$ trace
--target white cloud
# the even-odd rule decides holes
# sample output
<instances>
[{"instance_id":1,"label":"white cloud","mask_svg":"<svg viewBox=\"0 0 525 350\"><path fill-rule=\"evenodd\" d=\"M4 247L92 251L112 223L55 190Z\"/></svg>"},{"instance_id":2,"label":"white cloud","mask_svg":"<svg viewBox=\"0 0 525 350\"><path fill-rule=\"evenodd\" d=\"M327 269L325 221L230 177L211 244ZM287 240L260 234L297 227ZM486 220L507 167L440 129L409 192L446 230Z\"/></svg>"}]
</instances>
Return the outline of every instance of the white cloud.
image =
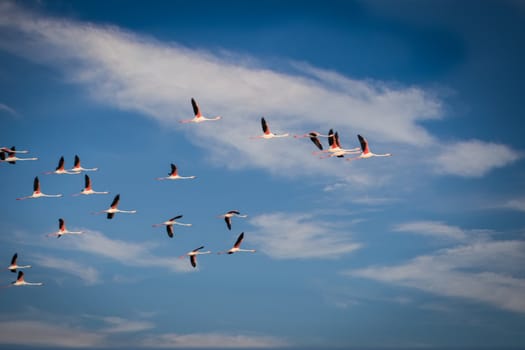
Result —
<instances>
[{"instance_id":1,"label":"white cloud","mask_svg":"<svg viewBox=\"0 0 525 350\"><path fill-rule=\"evenodd\" d=\"M503 205L503 207L506 208L515 210L525 212L525 198L516 198L506 201Z\"/></svg>"},{"instance_id":2,"label":"white cloud","mask_svg":"<svg viewBox=\"0 0 525 350\"><path fill-rule=\"evenodd\" d=\"M250 140L249 136L261 134L259 119L264 115L273 128L294 133L303 133L314 128L324 132L333 127L339 131L343 143L349 147L359 145L355 134L362 133L373 139L420 146L433 144L434 139L419 122L441 116L441 102L431 94L417 87L389 86L382 82L357 80L304 64L288 63L290 73L272 71L254 58L247 58L231 53L224 55L182 47L173 42L168 44L112 27L55 18L29 12L11 3L1 3L0 27L15 32L14 40L4 40L0 46L23 57L54 66L65 73L69 79L84 86L100 101L122 109L138 111L172 127L190 131L207 141L206 148L212 160L229 167L257 167L286 176L323 175L333 177L342 177L347 181L365 180L374 184L373 175L364 175L356 168L349 177L342 162L323 162L311 155L312 145L292 138L277 140ZM205 115L223 115L222 120L211 125L179 125L177 121L192 116L190 99L193 95L199 102ZM287 161L276 164L276 154Z\"/></svg>"},{"instance_id":3,"label":"white cloud","mask_svg":"<svg viewBox=\"0 0 525 350\"><path fill-rule=\"evenodd\" d=\"M109 259L117 261L124 265L142 267L152 267L167 268L173 271L180 272L187 272L192 270L187 261L183 261L175 257L159 257L153 253L153 249L159 245L149 242L132 242L113 239L109 238L100 232L87 229L82 230L86 233L73 240L64 241L60 246L61 249L80 251L100 256Z\"/></svg>"},{"instance_id":4,"label":"white cloud","mask_svg":"<svg viewBox=\"0 0 525 350\"><path fill-rule=\"evenodd\" d=\"M415 221L396 225L394 228L394 231L402 232L406 232L423 235L460 240L463 240L467 238L466 232L462 229L456 226L451 226L438 221Z\"/></svg>"},{"instance_id":5,"label":"white cloud","mask_svg":"<svg viewBox=\"0 0 525 350\"><path fill-rule=\"evenodd\" d=\"M6 113L14 117L18 117L18 113L12 108L5 104L1 103L0 104L0 114L2 113Z\"/></svg>"},{"instance_id":6,"label":"white cloud","mask_svg":"<svg viewBox=\"0 0 525 350\"><path fill-rule=\"evenodd\" d=\"M107 316L100 319L105 322L108 326L103 329L104 332L111 333L123 333L138 332L151 329L155 327L154 323L147 321L139 321L131 320L115 316Z\"/></svg>"},{"instance_id":7,"label":"white cloud","mask_svg":"<svg viewBox=\"0 0 525 350\"><path fill-rule=\"evenodd\" d=\"M98 271L92 267L83 265L77 262L72 261L65 259L47 256L36 256L37 263L41 266L58 270L75 276L80 278L88 285L92 285L100 282L99 275Z\"/></svg>"},{"instance_id":8,"label":"white cloud","mask_svg":"<svg viewBox=\"0 0 525 350\"><path fill-rule=\"evenodd\" d=\"M286 341L275 337L255 335L235 335L219 333L194 333L188 334L169 333L165 334L161 334L149 337L144 340L142 346L149 348L276 348L290 346Z\"/></svg>"},{"instance_id":9,"label":"white cloud","mask_svg":"<svg viewBox=\"0 0 525 350\"><path fill-rule=\"evenodd\" d=\"M11 345L18 345L48 347L86 348L100 347L105 345L105 336L89 331L80 328L72 327L67 324L59 324L40 321L20 320L0 321L0 344Z\"/></svg>"},{"instance_id":10,"label":"white cloud","mask_svg":"<svg viewBox=\"0 0 525 350\"><path fill-rule=\"evenodd\" d=\"M493 169L503 167L519 159L522 156L516 151L506 145L487 142L476 140L470 140L468 141L458 142L443 147L440 154L436 158L435 168L438 173L456 175L464 177L481 177Z\"/></svg>"},{"instance_id":11,"label":"white cloud","mask_svg":"<svg viewBox=\"0 0 525 350\"><path fill-rule=\"evenodd\" d=\"M404 264L395 266L371 267L361 269L346 271L346 275L367 278L387 283L415 288L439 295L453 297L459 297L492 305L502 309L525 314L525 279L520 278L520 268L525 262L525 242L519 241L486 241L439 251L435 254L420 256Z\"/></svg>"},{"instance_id":12,"label":"white cloud","mask_svg":"<svg viewBox=\"0 0 525 350\"><path fill-rule=\"evenodd\" d=\"M349 237L349 232L328 223L315 219L309 215L288 213L272 213L257 216L251 219L249 222L257 228L257 232L249 236L249 240L260 246L262 251L273 258L282 259L307 258L336 258L353 251L359 249L361 245L352 241Z\"/></svg>"}]
</instances>

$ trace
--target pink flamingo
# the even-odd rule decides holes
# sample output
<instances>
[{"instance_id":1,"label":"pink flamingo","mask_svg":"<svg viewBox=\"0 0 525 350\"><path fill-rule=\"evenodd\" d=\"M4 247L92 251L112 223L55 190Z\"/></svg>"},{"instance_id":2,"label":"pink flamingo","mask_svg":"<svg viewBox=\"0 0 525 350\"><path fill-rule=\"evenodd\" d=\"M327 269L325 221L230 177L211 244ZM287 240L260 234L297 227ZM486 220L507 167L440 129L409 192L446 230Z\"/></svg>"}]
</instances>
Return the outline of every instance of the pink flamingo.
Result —
<instances>
[{"instance_id":1,"label":"pink flamingo","mask_svg":"<svg viewBox=\"0 0 525 350\"><path fill-rule=\"evenodd\" d=\"M51 233L47 235L48 237L52 236L56 236L58 238L62 237L63 235L70 234L77 235L85 233L82 231L68 231L66 227L64 219L60 218L59 219L59 231L52 233Z\"/></svg>"},{"instance_id":2,"label":"pink flamingo","mask_svg":"<svg viewBox=\"0 0 525 350\"><path fill-rule=\"evenodd\" d=\"M204 246L201 246L183 255L178 258L184 258L189 255L191 264L194 269L197 265L197 255L209 254L212 252L210 251L205 251L201 252L200 250L204 248Z\"/></svg>"},{"instance_id":3,"label":"pink flamingo","mask_svg":"<svg viewBox=\"0 0 525 350\"><path fill-rule=\"evenodd\" d=\"M15 153L27 153L27 151L16 151L15 146L13 146L9 149L10 148L3 147L0 153L0 162L6 162L10 164L16 164L16 161L32 161L37 160L39 159L35 157L31 158L18 158ZM5 153L7 153L7 158L5 154Z\"/></svg>"},{"instance_id":4,"label":"pink flamingo","mask_svg":"<svg viewBox=\"0 0 525 350\"><path fill-rule=\"evenodd\" d=\"M204 116L203 116L197 103L194 98L191 98L191 101L194 113L194 118L185 120L181 120L178 122L183 123L199 123L207 121L214 121L219 120L223 117L219 116L216 116L212 118L208 118Z\"/></svg>"},{"instance_id":5,"label":"pink flamingo","mask_svg":"<svg viewBox=\"0 0 525 350\"><path fill-rule=\"evenodd\" d=\"M197 177L195 176L181 176L178 174L178 170L176 165L172 163L171 166L171 171L167 177L160 177L155 179L158 180L177 180L190 179L194 179Z\"/></svg>"},{"instance_id":6,"label":"pink flamingo","mask_svg":"<svg viewBox=\"0 0 525 350\"><path fill-rule=\"evenodd\" d=\"M53 197L58 198L64 196L61 194L55 194L51 195L42 193L40 189L40 185L39 178L35 177L33 185L33 194L29 196L18 198L16 199L19 200L32 199L36 198L45 197Z\"/></svg>"},{"instance_id":7,"label":"pink flamingo","mask_svg":"<svg viewBox=\"0 0 525 350\"><path fill-rule=\"evenodd\" d=\"M258 138L268 139L275 138L277 138L286 137L290 135L287 133L280 134L276 134L272 133L267 122L266 121L264 117L262 117L261 120L261 124L263 132L263 134L261 135L249 137L253 139Z\"/></svg>"},{"instance_id":8,"label":"pink flamingo","mask_svg":"<svg viewBox=\"0 0 525 350\"><path fill-rule=\"evenodd\" d=\"M18 254L16 253L12 256L11 262L7 269L9 269L11 272L16 273L17 269L30 268L33 266L29 265L18 265L17 262Z\"/></svg>"},{"instance_id":9,"label":"pink flamingo","mask_svg":"<svg viewBox=\"0 0 525 350\"><path fill-rule=\"evenodd\" d=\"M352 158L346 160L350 161L358 159L365 159L373 157L388 157L393 155L390 153L380 154L376 154L370 151L370 149L367 141L363 136L359 135L358 134L358 138L361 146L361 153L359 156Z\"/></svg>"},{"instance_id":10,"label":"pink flamingo","mask_svg":"<svg viewBox=\"0 0 525 350\"><path fill-rule=\"evenodd\" d=\"M253 249L241 249L240 246L244 237L244 232L242 232L237 239L233 247L227 251L217 253L220 254L225 254L223 253L229 254L233 254L237 252L251 252L253 253L257 251Z\"/></svg>"},{"instance_id":11,"label":"pink flamingo","mask_svg":"<svg viewBox=\"0 0 525 350\"><path fill-rule=\"evenodd\" d=\"M154 224L153 223L152 227L166 226L167 233L170 238L173 238L174 233L173 228L174 225L188 226L192 226L192 224L182 223L175 221L183 217L183 215L178 215L162 223Z\"/></svg>"},{"instance_id":12,"label":"pink flamingo","mask_svg":"<svg viewBox=\"0 0 525 350\"><path fill-rule=\"evenodd\" d=\"M109 192L105 191L96 191L92 189L92 186L90 177L86 174L85 175L85 186L83 190L80 193L76 193L72 195L75 196L84 195L103 194L109 194Z\"/></svg>"}]
</instances>

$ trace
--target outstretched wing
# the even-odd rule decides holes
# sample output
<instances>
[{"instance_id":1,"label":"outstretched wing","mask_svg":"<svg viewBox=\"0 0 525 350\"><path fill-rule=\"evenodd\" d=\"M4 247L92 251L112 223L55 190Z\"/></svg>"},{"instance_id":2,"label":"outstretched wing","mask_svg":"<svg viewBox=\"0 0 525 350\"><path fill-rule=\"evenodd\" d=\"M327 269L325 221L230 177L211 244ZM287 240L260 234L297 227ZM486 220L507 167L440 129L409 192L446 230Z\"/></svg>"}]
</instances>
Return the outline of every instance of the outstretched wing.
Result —
<instances>
[{"instance_id":1,"label":"outstretched wing","mask_svg":"<svg viewBox=\"0 0 525 350\"><path fill-rule=\"evenodd\" d=\"M241 244L244 237L244 232L242 232L239 236L237 240L234 245L234 248L239 248Z\"/></svg>"},{"instance_id":2,"label":"outstretched wing","mask_svg":"<svg viewBox=\"0 0 525 350\"><path fill-rule=\"evenodd\" d=\"M201 116L200 109L197 103L194 98L191 98L192 107L193 107L194 114L196 117L200 117Z\"/></svg>"},{"instance_id":3,"label":"outstretched wing","mask_svg":"<svg viewBox=\"0 0 525 350\"><path fill-rule=\"evenodd\" d=\"M231 230L231 218L229 217L225 217L224 219L229 230Z\"/></svg>"},{"instance_id":4,"label":"outstretched wing","mask_svg":"<svg viewBox=\"0 0 525 350\"><path fill-rule=\"evenodd\" d=\"M270 132L269 129L267 122L266 122L264 117L261 118L261 122L263 133L265 133L266 134Z\"/></svg>"}]
</instances>

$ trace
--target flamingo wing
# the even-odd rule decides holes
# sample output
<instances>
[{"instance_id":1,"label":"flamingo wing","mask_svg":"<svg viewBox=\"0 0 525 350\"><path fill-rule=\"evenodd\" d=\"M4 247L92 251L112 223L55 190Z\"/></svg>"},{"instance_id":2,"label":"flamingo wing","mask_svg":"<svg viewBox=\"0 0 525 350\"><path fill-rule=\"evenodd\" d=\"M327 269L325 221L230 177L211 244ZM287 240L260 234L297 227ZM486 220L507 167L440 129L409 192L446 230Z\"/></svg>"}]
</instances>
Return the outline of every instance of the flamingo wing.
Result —
<instances>
[{"instance_id":1,"label":"flamingo wing","mask_svg":"<svg viewBox=\"0 0 525 350\"><path fill-rule=\"evenodd\" d=\"M112 219L114 217L115 213L107 213L107 219Z\"/></svg>"},{"instance_id":2,"label":"flamingo wing","mask_svg":"<svg viewBox=\"0 0 525 350\"><path fill-rule=\"evenodd\" d=\"M17 261L18 254L16 253L15 253L12 258L11 261L11 265L16 265Z\"/></svg>"},{"instance_id":3,"label":"flamingo wing","mask_svg":"<svg viewBox=\"0 0 525 350\"><path fill-rule=\"evenodd\" d=\"M334 145L335 139L333 129L330 129L328 133L328 142L330 147Z\"/></svg>"},{"instance_id":4,"label":"flamingo wing","mask_svg":"<svg viewBox=\"0 0 525 350\"><path fill-rule=\"evenodd\" d=\"M264 117L262 117L261 120L262 129L265 134L269 133L269 128L267 122L266 122Z\"/></svg>"},{"instance_id":5,"label":"flamingo wing","mask_svg":"<svg viewBox=\"0 0 525 350\"><path fill-rule=\"evenodd\" d=\"M59 218L59 227L60 231L66 230L65 229L65 221L61 218Z\"/></svg>"},{"instance_id":6,"label":"flamingo wing","mask_svg":"<svg viewBox=\"0 0 525 350\"><path fill-rule=\"evenodd\" d=\"M168 174L171 176L176 176L177 174L177 167L176 165L172 163L171 166L171 172Z\"/></svg>"},{"instance_id":7,"label":"flamingo wing","mask_svg":"<svg viewBox=\"0 0 525 350\"><path fill-rule=\"evenodd\" d=\"M120 194L117 194L114 198L113 202L112 202L110 207L112 208L116 208L118 205L120 198Z\"/></svg>"},{"instance_id":8,"label":"flamingo wing","mask_svg":"<svg viewBox=\"0 0 525 350\"><path fill-rule=\"evenodd\" d=\"M174 221L179 219L183 217L183 215L178 215L170 219L168 220L170 221Z\"/></svg>"},{"instance_id":9,"label":"flamingo wing","mask_svg":"<svg viewBox=\"0 0 525 350\"><path fill-rule=\"evenodd\" d=\"M204 246L199 246L201 247L196 248L193 250L192 251L192 252L196 252L204 248Z\"/></svg>"},{"instance_id":10,"label":"flamingo wing","mask_svg":"<svg viewBox=\"0 0 525 350\"><path fill-rule=\"evenodd\" d=\"M228 214L234 214L238 215L241 213L237 210L231 210L226 213Z\"/></svg>"},{"instance_id":11,"label":"flamingo wing","mask_svg":"<svg viewBox=\"0 0 525 350\"><path fill-rule=\"evenodd\" d=\"M231 218L229 217L225 217L224 219L229 230L231 230Z\"/></svg>"},{"instance_id":12,"label":"flamingo wing","mask_svg":"<svg viewBox=\"0 0 525 350\"><path fill-rule=\"evenodd\" d=\"M195 269L196 265L196 257L195 255L191 255L190 258L190 262L193 268L194 267Z\"/></svg>"},{"instance_id":13,"label":"flamingo wing","mask_svg":"<svg viewBox=\"0 0 525 350\"><path fill-rule=\"evenodd\" d=\"M17 278L17 282L21 282L24 281L24 273L23 271L19 271L18 274Z\"/></svg>"},{"instance_id":14,"label":"flamingo wing","mask_svg":"<svg viewBox=\"0 0 525 350\"><path fill-rule=\"evenodd\" d=\"M64 170L64 157L62 156L59 160L58 167L57 165L56 170Z\"/></svg>"},{"instance_id":15,"label":"flamingo wing","mask_svg":"<svg viewBox=\"0 0 525 350\"><path fill-rule=\"evenodd\" d=\"M166 229L167 233L170 238L173 238L174 234L173 225L166 225Z\"/></svg>"},{"instance_id":16,"label":"flamingo wing","mask_svg":"<svg viewBox=\"0 0 525 350\"><path fill-rule=\"evenodd\" d=\"M194 114L196 117L200 117L201 116L200 109L195 99L193 98L191 98L192 107L193 107Z\"/></svg>"},{"instance_id":17,"label":"flamingo wing","mask_svg":"<svg viewBox=\"0 0 525 350\"><path fill-rule=\"evenodd\" d=\"M359 135L358 136L358 137L361 147L363 153L369 153L368 143L366 139L363 136Z\"/></svg>"},{"instance_id":18,"label":"flamingo wing","mask_svg":"<svg viewBox=\"0 0 525 350\"><path fill-rule=\"evenodd\" d=\"M80 159L78 155L75 155L74 164L75 169L76 167L80 167Z\"/></svg>"},{"instance_id":19,"label":"flamingo wing","mask_svg":"<svg viewBox=\"0 0 525 350\"><path fill-rule=\"evenodd\" d=\"M239 248L241 244L244 237L244 232L242 232L239 236L237 240L234 245L234 248Z\"/></svg>"},{"instance_id":20,"label":"flamingo wing","mask_svg":"<svg viewBox=\"0 0 525 350\"><path fill-rule=\"evenodd\" d=\"M319 150L323 150L323 147L319 139L316 134L312 133L310 133L310 139L316 146Z\"/></svg>"},{"instance_id":21,"label":"flamingo wing","mask_svg":"<svg viewBox=\"0 0 525 350\"><path fill-rule=\"evenodd\" d=\"M40 185L38 176L34 178L33 188L34 192L40 192Z\"/></svg>"},{"instance_id":22,"label":"flamingo wing","mask_svg":"<svg viewBox=\"0 0 525 350\"><path fill-rule=\"evenodd\" d=\"M91 181L88 175L86 173L85 175L85 189L91 189Z\"/></svg>"}]
</instances>

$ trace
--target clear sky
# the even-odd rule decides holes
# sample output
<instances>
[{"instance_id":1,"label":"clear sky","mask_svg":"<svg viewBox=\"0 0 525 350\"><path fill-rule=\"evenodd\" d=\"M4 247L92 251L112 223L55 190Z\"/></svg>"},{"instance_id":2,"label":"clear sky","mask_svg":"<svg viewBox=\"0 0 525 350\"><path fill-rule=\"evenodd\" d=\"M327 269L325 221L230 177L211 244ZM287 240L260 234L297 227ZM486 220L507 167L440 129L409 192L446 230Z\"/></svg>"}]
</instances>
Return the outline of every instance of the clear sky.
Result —
<instances>
[{"instance_id":1,"label":"clear sky","mask_svg":"<svg viewBox=\"0 0 525 350\"><path fill-rule=\"evenodd\" d=\"M521 1L130 1L55 1L0 1L0 145L30 151L18 157L38 157L38 161L0 163L0 258L6 268L17 251L27 279L45 286L0 288L0 348L11 349L15 346L77 348L324 348L525 348L525 153L523 92L525 88L525 4ZM357 133L367 137L372 151L394 156L348 161L344 158L320 159L308 138L251 139L261 134L260 117L265 117L273 132L300 135L313 130L326 134L331 127L338 132L343 148L358 147ZM69 170L78 154L84 167L99 167L89 174L96 191L110 191L110 195L72 196L83 188L84 175L44 175L55 168L62 155ZM197 124L179 124L180 120L193 118L191 98L196 98L205 116L222 116L222 120ZM116 193L121 195L119 209L137 210L137 214L117 214L113 220L91 213L107 209ZM31 194L34 176L39 176L44 194L63 193L63 198L14 199ZM151 227L179 214L191 227L176 226L171 240L163 227ZM241 248L256 249L257 253L214 254L231 247L241 232L246 233ZM58 229L58 218L65 218L68 229L85 232L82 236L46 237ZM180 256L202 245L213 254L199 256L197 269ZM155 181L168 173L173 162L182 176L196 175L195 180ZM234 218L231 232L219 215L235 208L249 217ZM8 286L17 276L6 269L0 277L1 285Z\"/></svg>"}]
</instances>

